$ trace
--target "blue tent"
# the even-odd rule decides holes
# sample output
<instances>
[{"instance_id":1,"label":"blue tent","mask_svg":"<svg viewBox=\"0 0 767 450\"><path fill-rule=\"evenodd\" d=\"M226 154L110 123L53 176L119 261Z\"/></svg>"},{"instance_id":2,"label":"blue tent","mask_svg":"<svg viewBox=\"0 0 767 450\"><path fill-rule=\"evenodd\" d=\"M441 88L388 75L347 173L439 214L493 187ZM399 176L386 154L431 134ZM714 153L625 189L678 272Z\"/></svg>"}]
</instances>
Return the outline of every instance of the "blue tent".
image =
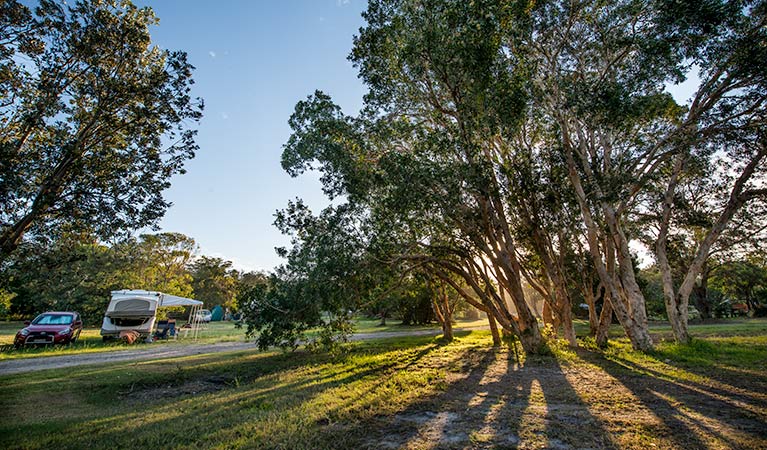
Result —
<instances>
[{"instance_id":1,"label":"blue tent","mask_svg":"<svg viewBox=\"0 0 767 450\"><path fill-rule=\"evenodd\" d=\"M212 315L211 320L214 321L220 321L223 319L224 311L223 309L219 304L212 309L211 314Z\"/></svg>"}]
</instances>

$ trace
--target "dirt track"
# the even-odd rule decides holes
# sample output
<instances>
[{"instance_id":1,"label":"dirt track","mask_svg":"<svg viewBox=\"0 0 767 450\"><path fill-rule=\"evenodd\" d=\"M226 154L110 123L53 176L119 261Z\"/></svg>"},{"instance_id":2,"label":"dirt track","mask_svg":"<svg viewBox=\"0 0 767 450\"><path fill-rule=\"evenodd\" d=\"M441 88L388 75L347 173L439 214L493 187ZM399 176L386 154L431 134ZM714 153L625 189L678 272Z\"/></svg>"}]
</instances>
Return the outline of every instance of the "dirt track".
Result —
<instances>
[{"instance_id":1,"label":"dirt track","mask_svg":"<svg viewBox=\"0 0 767 450\"><path fill-rule=\"evenodd\" d=\"M25 358L0 362L0 375L7 375L28 372L69 367L113 362L136 361L154 359L174 358L201 354L256 349L255 345L251 342L223 342L210 344L167 344L155 346L149 345L127 350L99 352L57 356ZM402 336L439 335L441 330L422 330L418 331L364 333L356 334L351 337L353 341L369 339Z\"/></svg>"}]
</instances>

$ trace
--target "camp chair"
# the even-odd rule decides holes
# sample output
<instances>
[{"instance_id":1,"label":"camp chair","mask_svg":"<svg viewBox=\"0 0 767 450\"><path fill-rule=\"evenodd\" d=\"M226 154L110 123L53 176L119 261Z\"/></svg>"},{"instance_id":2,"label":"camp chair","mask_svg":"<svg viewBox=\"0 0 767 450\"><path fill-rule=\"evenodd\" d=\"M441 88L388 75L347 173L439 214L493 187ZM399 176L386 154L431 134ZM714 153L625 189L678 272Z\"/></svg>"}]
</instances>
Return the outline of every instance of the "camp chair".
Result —
<instances>
[{"instance_id":1,"label":"camp chair","mask_svg":"<svg viewBox=\"0 0 767 450\"><path fill-rule=\"evenodd\" d=\"M156 329L154 336L155 340L163 339L167 339L169 330L169 324L167 320L161 320L157 322Z\"/></svg>"},{"instance_id":2,"label":"camp chair","mask_svg":"<svg viewBox=\"0 0 767 450\"><path fill-rule=\"evenodd\" d=\"M176 338L176 334L175 320L173 319L169 319L167 325L167 331L168 329L169 336Z\"/></svg>"}]
</instances>

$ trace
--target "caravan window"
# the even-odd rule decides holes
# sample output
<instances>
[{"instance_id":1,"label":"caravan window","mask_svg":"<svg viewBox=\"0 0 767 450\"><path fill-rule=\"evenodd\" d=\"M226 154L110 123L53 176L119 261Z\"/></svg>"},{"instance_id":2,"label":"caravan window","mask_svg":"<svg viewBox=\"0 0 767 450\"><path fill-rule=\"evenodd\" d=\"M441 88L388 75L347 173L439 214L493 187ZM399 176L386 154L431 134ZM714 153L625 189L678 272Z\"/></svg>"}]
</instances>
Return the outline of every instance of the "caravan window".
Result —
<instances>
[{"instance_id":1,"label":"caravan window","mask_svg":"<svg viewBox=\"0 0 767 450\"><path fill-rule=\"evenodd\" d=\"M117 302L114 307L114 311L119 312L151 311L151 306L150 302L145 300L139 299L128 299Z\"/></svg>"}]
</instances>

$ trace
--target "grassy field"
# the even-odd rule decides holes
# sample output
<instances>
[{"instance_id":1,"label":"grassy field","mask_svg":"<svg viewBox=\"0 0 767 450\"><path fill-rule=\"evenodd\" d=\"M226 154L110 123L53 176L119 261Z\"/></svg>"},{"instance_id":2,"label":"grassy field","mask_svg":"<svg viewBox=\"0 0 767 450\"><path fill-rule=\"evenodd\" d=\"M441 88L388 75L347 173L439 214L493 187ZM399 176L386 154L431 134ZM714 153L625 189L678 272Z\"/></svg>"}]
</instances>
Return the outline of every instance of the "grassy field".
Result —
<instances>
[{"instance_id":1,"label":"grassy field","mask_svg":"<svg viewBox=\"0 0 767 450\"><path fill-rule=\"evenodd\" d=\"M252 352L200 355L187 358L48 371L0 378L0 448L289 448L722 448L767 448L767 322L760 319L692 327L698 339L689 347L661 341L652 355L633 352L624 340L614 341L607 350L585 348L575 351L554 344L551 355L524 357L516 346L493 349L488 331L459 332L456 341L446 344L435 338L413 337L353 343L345 353L335 355L306 353ZM666 329L655 327L656 337L662 337Z\"/></svg>"}]
</instances>

